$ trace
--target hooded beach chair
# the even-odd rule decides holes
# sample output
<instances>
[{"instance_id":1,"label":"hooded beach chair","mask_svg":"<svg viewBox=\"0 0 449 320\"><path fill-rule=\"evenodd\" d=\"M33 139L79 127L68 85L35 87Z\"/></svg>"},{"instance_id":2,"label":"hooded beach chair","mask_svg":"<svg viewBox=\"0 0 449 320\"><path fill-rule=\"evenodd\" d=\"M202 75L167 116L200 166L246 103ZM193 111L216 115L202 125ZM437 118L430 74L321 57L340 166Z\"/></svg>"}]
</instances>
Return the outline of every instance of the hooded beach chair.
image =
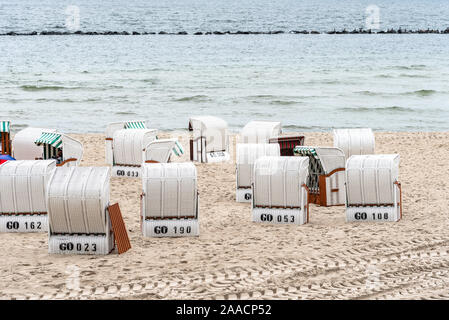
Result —
<instances>
[{"instance_id":1,"label":"hooded beach chair","mask_svg":"<svg viewBox=\"0 0 449 320\"><path fill-rule=\"evenodd\" d=\"M147 129L147 121L130 121L128 122L122 122L112 123L107 126L106 133L106 162L112 166L112 176L117 177L121 177L140 178L141 170L141 166L144 161L143 154L144 148L151 142L157 139L157 134L158 130L154 129Z\"/></svg>"},{"instance_id":2,"label":"hooded beach chair","mask_svg":"<svg viewBox=\"0 0 449 320\"><path fill-rule=\"evenodd\" d=\"M350 157L346 163L346 215L347 221L399 221L402 217L402 200L401 185L398 180L400 158L398 154L381 154L379 155L355 155Z\"/></svg>"},{"instance_id":3,"label":"hooded beach chair","mask_svg":"<svg viewBox=\"0 0 449 320\"><path fill-rule=\"evenodd\" d=\"M280 149L279 144L275 144L259 143L260 144L253 143L249 144L245 143L244 144L238 143L236 146L236 202L252 202L252 188L254 168L254 164L257 159L263 156L280 156Z\"/></svg>"},{"instance_id":4,"label":"hooded beach chair","mask_svg":"<svg viewBox=\"0 0 449 320\"><path fill-rule=\"evenodd\" d=\"M57 160L57 166L78 166L83 156L83 146L79 141L54 129L34 128L25 128L17 133L12 141L13 157L17 160L49 160L53 159ZM62 153L62 157L58 156L61 151Z\"/></svg>"},{"instance_id":5,"label":"hooded beach chair","mask_svg":"<svg viewBox=\"0 0 449 320\"><path fill-rule=\"evenodd\" d=\"M370 128L357 128L353 129L333 129L333 135L334 147L341 149L344 153L347 159L353 155L361 155L374 154L375 144L375 138L373 132Z\"/></svg>"},{"instance_id":6,"label":"hooded beach chair","mask_svg":"<svg viewBox=\"0 0 449 320\"><path fill-rule=\"evenodd\" d=\"M308 190L306 183L308 173L309 157L272 157L265 156L257 159L254 166L253 198L252 205L252 218L254 222L261 222L279 224L304 224L309 221Z\"/></svg>"},{"instance_id":7,"label":"hooded beach chair","mask_svg":"<svg viewBox=\"0 0 449 320\"><path fill-rule=\"evenodd\" d=\"M10 121L2 120L0 120L0 137L1 141L0 146L0 154L5 155L11 155L11 146L10 125Z\"/></svg>"},{"instance_id":8,"label":"hooded beach chair","mask_svg":"<svg viewBox=\"0 0 449 320\"><path fill-rule=\"evenodd\" d=\"M342 150L332 147L321 147L297 146L294 150L294 154L300 156L309 158L309 175L307 179L307 184L310 193L309 202L315 204L322 206L345 205L345 191L344 186L345 178L344 174L345 166L345 156Z\"/></svg>"},{"instance_id":9,"label":"hooded beach chair","mask_svg":"<svg viewBox=\"0 0 449 320\"><path fill-rule=\"evenodd\" d=\"M34 160L21 160L17 161L8 161L0 165L0 232L47 232L48 228L48 220L46 200L47 184L56 167L56 160L50 160L36 161Z\"/></svg>"},{"instance_id":10,"label":"hooded beach chair","mask_svg":"<svg viewBox=\"0 0 449 320\"><path fill-rule=\"evenodd\" d=\"M230 159L229 150L229 146L228 127L227 122L219 118L212 116L198 116L189 118L189 129L192 133L190 141L190 160L205 163L226 161Z\"/></svg>"},{"instance_id":11,"label":"hooded beach chair","mask_svg":"<svg viewBox=\"0 0 449 320\"><path fill-rule=\"evenodd\" d=\"M62 254L109 254L117 244L118 253L126 252L131 247L124 223L118 204L109 205L110 173L110 167L63 167L56 169L48 185L47 202L49 221L49 253Z\"/></svg>"},{"instance_id":12,"label":"hooded beach chair","mask_svg":"<svg viewBox=\"0 0 449 320\"><path fill-rule=\"evenodd\" d=\"M144 153L143 157L146 163L166 163L170 162L172 154L174 154L179 157L180 157L184 154L184 150L182 146L177 139L159 139L151 142L145 147L143 151Z\"/></svg>"},{"instance_id":13,"label":"hooded beach chair","mask_svg":"<svg viewBox=\"0 0 449 320\"><path fill-rule=\"evenodd\" d=\"M240 134L240 138L239 143L269 143L270 138L278 137L282 131L280 122L266 121L251 121L245 125L242 129Z\"/></svg>"},{"instance_id":14,"label":"hooded beach chair","mask_svg":"<svg viewBox=\"0 0 449 320\"><path fill-rule=\"evenodd\" d=\"M198 215L199 211L198 198L197 175L196 166L190 162L188 163L153 163L144 165L142 178L143 186L143 192L141 196L141 212L142 232L145 237L174 237L199 236L199 226Z\"/></svg>"}]
</instances>

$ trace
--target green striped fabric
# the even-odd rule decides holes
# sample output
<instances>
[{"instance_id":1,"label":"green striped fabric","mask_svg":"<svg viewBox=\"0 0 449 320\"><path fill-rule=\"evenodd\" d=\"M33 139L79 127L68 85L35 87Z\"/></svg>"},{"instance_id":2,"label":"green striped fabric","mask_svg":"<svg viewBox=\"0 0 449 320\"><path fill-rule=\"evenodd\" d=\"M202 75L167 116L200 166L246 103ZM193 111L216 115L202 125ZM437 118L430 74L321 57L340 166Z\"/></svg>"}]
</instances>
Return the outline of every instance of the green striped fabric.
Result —
<instances>
[{"instance_id":1,"label":"green striped fabric","mask_svg":"<svg viewBox=\"0 0 449 320\"><path fill-rule=\"evenodd\" d=\"M175 145L173 148L173 152L174 152L176 156L180 157L183 153L184 155L184 150L181 144L177 141L176 140Z\"/></svg>"},{"instance_id":2,"label":"green striped fabric","mask_svg":"<svg viewBox=\"0 0 449 320\"><path fill-rule=\"evenodd\" d=\"M305 156L312 156L316 158L316 159L320 159L319 158L316 152L315 148L312 147L296 146L293 151L294 155Z\"/></svg>"},{"instance_id":3,"label":"green striped fabric","mask_svg":"<svg viewBox=\"0 0 449 320\"><path fill-rule=\"evenodd\" d=\"M10 130L10 121L0 121L0 132L8 132L9 134Z\"/></svg>"},{"instance_id":4,"label":"green striped fabric","mask_svg":"<svg viewBox=\"0 0 449 320\"><path fill-rule=\"evenodd\" d=\"M46 144L50 145L56 148L60 147L62 144L62 135L57 133L47 133L45 132L41 134L41 135L37 140L36 138L35 144L39 146L39 145Z\"/></svg>"},{"instance_id":5,"label":"green striped fabric","mask_svg":"<svg viewBox=\"0 0 449 320\"><path fill-rule=\"evenodd\" d=\"M145 121L130 121L125 123L125 129L146 129L146 126Z\"/></svg>"}]
</instances>

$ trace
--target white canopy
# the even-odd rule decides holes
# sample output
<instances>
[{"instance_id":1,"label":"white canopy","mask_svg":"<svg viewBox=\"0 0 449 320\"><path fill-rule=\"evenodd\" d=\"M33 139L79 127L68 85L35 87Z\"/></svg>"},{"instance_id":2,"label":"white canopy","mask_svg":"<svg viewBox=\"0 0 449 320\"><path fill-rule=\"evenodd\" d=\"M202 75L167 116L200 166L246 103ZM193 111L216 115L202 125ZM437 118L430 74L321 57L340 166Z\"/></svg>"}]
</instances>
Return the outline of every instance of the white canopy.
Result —
<instances>
[{"instance_id":1,"label":"white canopy","mask_svg":"<svg viewBox=\"0 0 449 320\"><path fill-rule=\"evenodd\" d=\"M334 147L340 148L344 153L347 159L348 158L353 155L359 155L374 154L375 144L375 138L372 129L368 128L354 128L352 129L334 129L333 132L334 143Z\"/></svg>"},{"instance_id":2,"label":"white canopy","mask_svg":"<svg viewBox=\"0 0 449 320\"><path fill-rule=\"evenodd\" d=\"M269 143L269 139L275 137L279 136L281 133L281 122L263 121L251 121L244 126L242 130L240 135L242 143Z\"/></svg>"},{"instance_id":3,"label":"white canopy","mask_svg":"<svg viewBox=\"0 0 449 320\"><path fill-rule=\"evenodd\" d=\"M189 130L193 132L193 139L197 139L203 136L206 140L206 152L210 152L223 151L227 150L227 131L228 125L226 121L217 117L211 116L194 116L189 119Z\"/></svg>"}]
</instances>

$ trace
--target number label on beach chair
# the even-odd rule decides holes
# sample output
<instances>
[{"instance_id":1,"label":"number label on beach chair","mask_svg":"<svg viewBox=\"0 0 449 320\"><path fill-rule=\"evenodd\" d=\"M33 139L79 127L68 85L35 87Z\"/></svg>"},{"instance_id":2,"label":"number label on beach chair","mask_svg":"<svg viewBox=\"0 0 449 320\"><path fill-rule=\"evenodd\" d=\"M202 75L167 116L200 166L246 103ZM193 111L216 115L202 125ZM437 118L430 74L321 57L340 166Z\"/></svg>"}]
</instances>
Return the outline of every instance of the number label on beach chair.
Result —
<instances>
[{"instance_id":1,"label":"number label on beach chair","mask_svg":"<svg viewBox=\"0 0 449 320\"><path fill-rule=\"evenodd\" d=\"M253 209L253 222L258 222L276 224L302 224L306 223L306 218L303 213L299 210L284 209L284 210L280 209L276 210L270 209L269 210L261 208Z\"/></svg>"},{"instance_id":2,"label":"number label on beach chair","mask_svg":"<svg viewBox=\"0 0 449 320\"><path fill-rule=\"evenodd\" d=\"M102 254L108 254L112 246L109 242L111 241L110 237L102 236L73 236L54 236L50 237L49 244L49 249L50 253L65 254L85 254L89 255Z\"/></svg>"},{"instance_id":3,"label":"number label on beach chair","mask_svg":"<svg viewBox=\"0 0 449 320\"><path fill-rule=\"evenodd\" d=\"M199 228L198 219L168 220L156 220L148 219L143 222L143 231L145 236L152 237L176 237L199 236Z\"/></svg>"},{"instance_id":4,"label":"number label on beach chair","mask_svg":"<svg viewBox=\"0 0 449 320\"><path fill-rule=\"evenodd\" d=\"M48 229L48 222L47 215L41 215L19 216L12 216L4 215L0 217L0 232L46 232Z\"/></svg>"},{"instance_id":5,"label":"number label on beach chair","mask_svg":"<svg viewBox=\"0 0 449 320\"><path fill-rule=\"evenodd\" d=\"M383 222L381 221L392 222L400 220L400 215L399 211L393 207L350 207L346 209L346 217L348 222L369 222L367 221L376 222Z\"/></svg>"},{"instance_id":6,"label":"number label on beach chair","mask_svg":"<svg viewBox=\"0 0 449 320\"><path fill-rule=\"evenodd\" d=\"M129 167L121 166L114 166L112 172L112 176L115 177L119 177L136 178L140 178L140 174L141 172L140 168Z\"/></svg>"}]
</instances>

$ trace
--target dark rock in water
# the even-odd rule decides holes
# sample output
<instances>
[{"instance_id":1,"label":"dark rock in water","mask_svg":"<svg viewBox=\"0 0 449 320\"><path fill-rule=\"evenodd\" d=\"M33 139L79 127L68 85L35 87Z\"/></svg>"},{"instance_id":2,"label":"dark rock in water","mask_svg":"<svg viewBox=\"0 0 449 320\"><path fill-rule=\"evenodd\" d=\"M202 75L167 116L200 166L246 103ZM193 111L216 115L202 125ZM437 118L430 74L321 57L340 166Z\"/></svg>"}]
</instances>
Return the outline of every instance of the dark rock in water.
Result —
<instances>
[{"instance_id":1,"label":"dark rock in water","mask_svg":"<svg viewBox=\"0 0 449 320\"><path fill-rule=\"evenodd\" d=\"M133 30L132 35L140 35L140 33L135 31L134 32Z\"/></svg>"},{"instance_id":2,"label":"dark rock in water","mask_svg":"<svg viewBox=\"0 0 449 320\"><path fill-rule=\"evenodd\" d=\"M126 31L124 31L120 33L122 34L120 35L128 35L130 34Z\"/></svg>"},{"instance_id":3,"label":"dark rock in water","mask_svg":"<svg viewBox=\"0 0 449 320\"><path fill-rule=\"evenodd\" d=\"M165 35L168 33L164 31L160 31L159 34L161 35Z\"/></svg>"},{"instance_id":4,"label":"dark rock in water","mask_svg":"<svg viewBox=\"0 0 449 320\"><path fill-rule=\"evenodd\" d=\"M327 34L336 34L336 30L335 29L332 31L327 32Z\"/></svg>"},{"instance_id":5,"label":"dark rock in water","mask_svg":"<svg viewBox=\"0 0 449 320\"><path fill-rule=\"evenodd\" d=\"M279 30L278 30L276 31L270 31L269 34L282 34L286 32Z\"/></svg>"},{"instance_id":6,"label":"dark rock in water","mask_svg":"<svg viewBox=\"0 0 449 320\"><path fill-rule=\"evenodd\" d=\"M74 34L81 35L82 33L83 32L79 30L75 32L74 33Z\"/></svg>"},{"instance_id":7,"label":"dark rock in water","mask_svg":"<svg viewBox=\"0 0 449 320\"><path fill-rule=\"evenodd\" d=\"M320 32L312 30L310 33L313 34L320 34Z\"/></svg>"},{"instance_id":8,"label":"dark rock in water","mask_svg":"<svg viewBox=\"0 0 449 320\"><path fill-rule=\"evenodd\" d=\"M206 35L211 35L213 33L209 31L204 34Z\"/></svg>"},{"instance_id":9,"label":"dark rock in water","mask_svg":"<svg viewBox=\"0 0 449 320\"><path fill-rule=\"evenodd\" d=\"M355 29L350 32L352 34L358 34L359 32L359 31Z\"/></svg>"},{"instance_id":10,"label":"dark rock in water","mask_svg":"<svg viewBox=\"0 0 449 320\"><path fill-rule=\"evenodd\" d=\"M213 34L216 35L224 35L224 33L219 31L214 31Z\"/></svg>"},{"instance_id":11,"label":"dark rock in water","mask_svg":"<svg viewBox=\"0 0 449 320\"><path fill-rule=\"evenodd\" d=\"M11 32L6 33L6 35L10 36L14 36L18 35L14 32L10 31Z\"/></svg>"},{"instance_id":12,"label":"dark rock in water","mask_svg":"<svg viewBox=\"0 0 449 320\"><path fill-rule=\"evenodd\" d=\"M449 27L445 29L442 33L448 34L449 32Z\"/></svg>"},{"instance_id":13,"label":"dark rock in water","mask_svg":"<svg viewBox=\"0 0 449 320\"><path fill-rule=\"evenodd\" d=\"M185 31L181 31L176 34L180 35L187 35L189 34Z\"/></svg>"},{"instance_id":14,"label":"dark rock in water","mask_svg":"<svg viewBox=\"0 0 449 320\"><path fill-rule=\"evenodd\" d=\"M292 30L290 31L289 32L289 33L298 34L308 34L309 32L305 30L301 31L296 30Z\"/></svg>"},{"instance_id":15,"label":"dark rock in water","mask_svg":"<svg viewBox=\"0 0 449 320\"><path fill-rule=\"evenodd\" d=\"M201 32L195 32L194 35L203 35L203 33Z\"/></svg>"},{"instance_id":16,"label":"dark rock in water","mask_svg":"<svg viewBox=\"0 0 449 320\"><path fill-rule=\"evenodd\" d=\"M242 35L245 34L246 35L251 34L247 31L238 31L234 34Z\"/></svg>"}]
</instances>

